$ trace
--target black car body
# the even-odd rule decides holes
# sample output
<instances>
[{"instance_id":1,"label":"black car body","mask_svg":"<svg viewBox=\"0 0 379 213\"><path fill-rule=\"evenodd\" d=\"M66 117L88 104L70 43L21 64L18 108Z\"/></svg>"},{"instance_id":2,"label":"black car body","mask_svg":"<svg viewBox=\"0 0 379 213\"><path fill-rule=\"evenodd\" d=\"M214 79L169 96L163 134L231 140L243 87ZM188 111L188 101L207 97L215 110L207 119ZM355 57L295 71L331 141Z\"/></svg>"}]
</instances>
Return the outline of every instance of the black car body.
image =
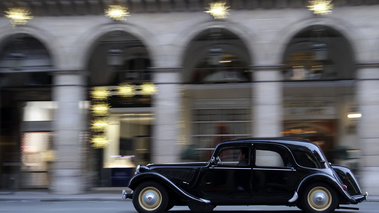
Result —
<instances>
[{"instance_id":1,"label":"black car body","mask_svg":"<svg viewBox=\"0 0 379 213\"><path fill-rule=\"evenodd\" d=\"M210 161L206 163L187 163L138 166L135 175L129 183L129 188L133 190L132 194L123 193L123 198L132 198L134 206L138 212L164 212L176 205L188 205L192 211L212 211L215 206L220 205L281 205L296 206L307 212L332 212L342 204L357 204L366 199L367 193L363 194L353 174L348 168L337 166L331 166L318 146L311 142L297 139L281 138L250 138L221 142L216 148Z\"/></svg>"}]
</instances>

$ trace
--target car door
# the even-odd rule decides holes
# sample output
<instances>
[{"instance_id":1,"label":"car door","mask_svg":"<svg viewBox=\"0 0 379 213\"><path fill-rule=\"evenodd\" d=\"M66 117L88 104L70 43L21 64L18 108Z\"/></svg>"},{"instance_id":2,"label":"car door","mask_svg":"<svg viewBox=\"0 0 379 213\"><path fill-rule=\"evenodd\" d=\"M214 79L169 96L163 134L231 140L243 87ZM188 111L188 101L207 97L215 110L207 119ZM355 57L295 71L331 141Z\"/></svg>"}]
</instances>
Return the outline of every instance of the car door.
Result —
<instances>
[{"instance_id":1,"label":"car door","mask_svg":"<svg viewBox=\"0 0 379 213\"><path fill-rule=\"evenodd\" d=\"M254 150L253 177L252 190L254 203L261 204L285 204L292 198L295 192L298 178L291 153L286 147L276 144L264 144L256 143L254 146Z\"/></svg>"},{"instance_id":2,"label":"car door","mask_svg":"<svg viewBox=\"0 0 379 213\"><path fill-rule=\"evenodd\" d=\"M251 164L251 150L249 146L241 146L237 147L225 147L219 150L215 156L215 160L207 168L203 169L200 179L200 190L203 198L210 199L213 203L236 204L246 203L247 200L251 199L251 179L252 175Z\"/></svg>"}]
</instances>

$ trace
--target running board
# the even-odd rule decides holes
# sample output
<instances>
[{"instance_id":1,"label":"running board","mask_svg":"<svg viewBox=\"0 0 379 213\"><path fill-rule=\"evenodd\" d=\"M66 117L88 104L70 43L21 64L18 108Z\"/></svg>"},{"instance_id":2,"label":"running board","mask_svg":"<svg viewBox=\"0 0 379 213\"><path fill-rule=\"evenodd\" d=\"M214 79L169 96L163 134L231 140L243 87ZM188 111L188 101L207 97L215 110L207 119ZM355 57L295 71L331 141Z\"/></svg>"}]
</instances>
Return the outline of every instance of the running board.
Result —
<instances>
[{"instance_id":1,"label":"running board","mask_svg":"<svg viewBox=\"0 0 379 213\"><path fill-rule=\"evenodd\" d=\"M359 210L359 208L355 207L339 206L336 208L340 209L344 209L355 210Z\"/></svg>"}]
</instances>

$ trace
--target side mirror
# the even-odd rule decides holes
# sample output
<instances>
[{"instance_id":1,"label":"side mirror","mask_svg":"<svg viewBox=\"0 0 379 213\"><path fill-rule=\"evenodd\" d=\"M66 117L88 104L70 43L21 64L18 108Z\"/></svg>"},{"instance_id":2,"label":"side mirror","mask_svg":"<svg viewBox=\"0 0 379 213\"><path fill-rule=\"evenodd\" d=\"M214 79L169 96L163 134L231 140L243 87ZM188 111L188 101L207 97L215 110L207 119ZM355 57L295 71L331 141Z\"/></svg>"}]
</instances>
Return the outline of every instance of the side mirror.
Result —
<instances>
[{"instance_id":1,"label":"side mirror","mask_svg":"<svg viewBox=\"0 0 379 213\"><path fill-rule=\"evenodd\" d=\"M215 157L213 155L210 161L211 164L213 165L217 164L217 161Z\"/></svg>"},{"instance_id":2,"label":"side mirror","mask_svg":"<svg viewBox=\"0 0 379 213\"><path fill-rule=\"evenodd\" d=\"M214 155L211 159L211 164L214 165L221 165L222 163L222 162L219 156L218 155L215 159Z\"/></svg>"}]
</instances>

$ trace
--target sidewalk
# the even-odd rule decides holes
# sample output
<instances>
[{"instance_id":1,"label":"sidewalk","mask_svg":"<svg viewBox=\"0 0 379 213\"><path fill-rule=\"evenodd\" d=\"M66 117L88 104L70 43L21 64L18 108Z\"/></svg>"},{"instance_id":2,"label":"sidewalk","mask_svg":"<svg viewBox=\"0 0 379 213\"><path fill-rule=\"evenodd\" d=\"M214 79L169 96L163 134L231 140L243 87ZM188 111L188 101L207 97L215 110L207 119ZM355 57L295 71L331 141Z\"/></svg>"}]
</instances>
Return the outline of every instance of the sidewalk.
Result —
<instances>
[{"instance_id":1,"label":"sidewalk","mask_svg":"<svg viewBox=\"0 0 379 213\"><path fill-rule=\"evenodd\" d=\"M38 191L34 190L10 192L4 191L0 191L0 201L14 201L27 200L44 202L61 201L121 201L121 193L124 188L118 187L112 187L108 188L95 188L90 191L86 192L82 194L70 195L59 195L50 193L46 190L42 190ZM369 195L367 202L379 202L379 196L374 195L373 197ZM125 189L130 192L130 189Z\"/></svg>"},{"instance_id":2,"label":"sidewalk","mask_svg":"<svg viewBox=\"0 0 379 213\"><path fill-rule=\"evenodd\" d=\"M130 191L130 189L123 188L119 187L111 187L109 188L95 188L82 194L68 195L63 195L53 194L46 190L36 190L14 191L15 192L7 191L0 191L0 201L8 201L27 200L42 201L46 202L53 201L121 201L122 194L122 190Z\"/></svg>"}]
</instances>

